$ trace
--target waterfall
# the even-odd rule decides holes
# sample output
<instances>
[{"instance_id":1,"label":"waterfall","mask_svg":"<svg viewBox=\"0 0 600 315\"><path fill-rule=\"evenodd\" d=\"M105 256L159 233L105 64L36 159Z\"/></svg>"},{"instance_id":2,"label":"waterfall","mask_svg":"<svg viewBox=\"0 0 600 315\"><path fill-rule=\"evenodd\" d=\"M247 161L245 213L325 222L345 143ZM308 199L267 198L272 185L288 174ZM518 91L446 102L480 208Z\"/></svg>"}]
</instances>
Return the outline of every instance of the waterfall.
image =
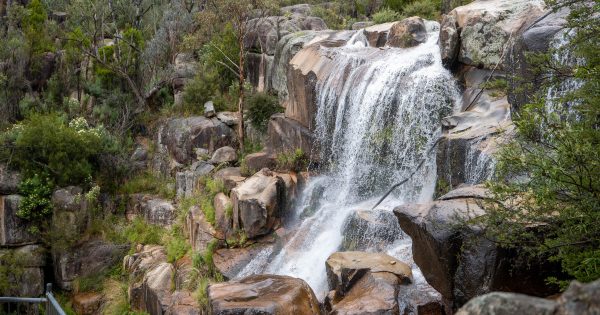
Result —
<instances>
[{"instance_id":1,"label":"waterfall","mask_svg":"<svg viewBox=\"0 0 600 315\"><path fill-rule=\"evenodd\" d=\"M442 65L438 44L438 23L428 22L428 41L414 48L369 47L361 29L343 47L321 47L322 53L328 60L327 72L319 76L317 84L317 109L315 133L316 145L319 149L321 170L318 178L312 178L295 209L296 224L291 235L278 253L261 255L240 273L239 277L258 272L288 275L305 279L321 298L327 291L325 262L329 255L339 249L342 239L342 228L347 217L358 209L369 209L392 184L406 177L424 158L427 162L416 174L379 208L388 211L402 203L426 202L431 200L436 179L435 150L427 156L427 151L440 136L440 119L450 113L458 101L458 93L452 76ZM409 238L405 236L387 248L388 253L413 265Z\"/></svg>"}]
</instances>

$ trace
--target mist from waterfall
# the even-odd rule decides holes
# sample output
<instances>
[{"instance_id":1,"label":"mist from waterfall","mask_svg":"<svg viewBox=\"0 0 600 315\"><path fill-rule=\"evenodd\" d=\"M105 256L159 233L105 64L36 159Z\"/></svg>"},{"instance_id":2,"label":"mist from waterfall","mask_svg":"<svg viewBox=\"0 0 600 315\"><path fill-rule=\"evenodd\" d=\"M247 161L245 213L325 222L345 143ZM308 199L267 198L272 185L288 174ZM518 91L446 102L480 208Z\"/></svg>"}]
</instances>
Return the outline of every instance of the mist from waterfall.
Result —
<instances>
[{"instance_id":1,"label":"mist from waterfall","mask_svg":"<svg viewBox=\"0 0 600 315\"><path fill-rule=\"evenodd\" d=\"M272 257L270 250L263 251L237 277L255 273L267 273L288 275L305 279L319 297L323 297L327 290L325 262L329 255L338 250L342 241L344 221L357 209L370 209L379 197L393 184L407 177L417 166L422 159L427 159L423 167L378 209L388 210L404 203L431 201L436 179L435 151L427 152L440 135L440 119L452 111L459 98L453 77L442 65L438 44L439 24L428 21L428 41L413 48L370 48L361 29L344 47L320 47L330 59L329 72L319 78L317 85L317 109L315 135L321 165L320 176L311 179L295 209L295 223L292 234L279 252ZM413 265L409 237L401 237L386 249L388 253Z\"/></svg>"}]
</instances>

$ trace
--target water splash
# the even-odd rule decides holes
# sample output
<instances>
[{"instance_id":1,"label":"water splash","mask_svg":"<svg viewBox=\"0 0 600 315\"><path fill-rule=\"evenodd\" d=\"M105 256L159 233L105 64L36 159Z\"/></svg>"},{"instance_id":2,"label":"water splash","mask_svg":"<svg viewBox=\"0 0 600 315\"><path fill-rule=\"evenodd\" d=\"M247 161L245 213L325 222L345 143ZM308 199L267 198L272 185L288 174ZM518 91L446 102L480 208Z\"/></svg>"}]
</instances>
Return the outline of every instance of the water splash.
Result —
<instances>
[{"instance_id":1,"label":"water splash","mask_svg":"<svg viewBox=\"0 0 600 315\"><path fill-rule=\"evenodd\" d=\"M322 53L327 55L329 72L320 76L317 85L317 108L315 136L321 157L322 175L312 181L303 194L302 201L296 208L297 225L282 249L265 267L253 271L295 276L306 280L321 298L327 291L325 262L329 255L338 249L342 241L342 227L347 217L357 209L369 209L393 183L406 177L422 159L428 159L420 171L380 207L386 211L406 202L425 202L431 200L435 183L435 152L426 157L428 149L440 135L440 120L454 108L458 99L458 93L451 75L442 65L439 53L437 23L427 23L430 31L427 42L413 48L404 49L387 47L383 49L370 47L359 30L344 47L321 47ZM390 246L389 250L402 260L412 261L409 238L403 238L400 242Z\"/></svg>"}]
</instances>

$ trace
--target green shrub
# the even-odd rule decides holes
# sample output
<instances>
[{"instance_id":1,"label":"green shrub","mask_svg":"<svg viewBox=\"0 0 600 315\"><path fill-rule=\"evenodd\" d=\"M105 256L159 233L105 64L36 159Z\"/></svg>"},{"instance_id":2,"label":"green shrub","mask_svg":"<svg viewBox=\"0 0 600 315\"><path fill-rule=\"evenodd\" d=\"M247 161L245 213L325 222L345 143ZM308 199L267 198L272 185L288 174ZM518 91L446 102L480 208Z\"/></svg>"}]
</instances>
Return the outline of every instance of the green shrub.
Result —
<instances>
[{"instance_id":1,"label":"green shrub","mask_svg":"<svg viewBox=\"0 0 600 315\"><path fill-rule=\"evenodd\" d=\"M126 240L132 244L152 244L163 245L163 237L165 233L164 229L159 226L148 224L144 219L140 218L135 218L126 226L123 232L123 235Z\"/></svg>"},{"instance_id":2,"label":"green shrub","mask_svg":"<svg viewBox=\"0 0 600 315\"><path fill-rule=\"evenodd\" d=\"M409 17L414 16L418 16L422 18L430 20L434 20L438 19L440 11L440 4L438 1L426 0L418 0L404 6L402 11L404 16Z\"/></svg>"},{"instance_id":3,"label":"green shrub","mask_svg":"<svg viewBox=\"0 0 600 315\"><path fill-rule=\"evenodd\" d=\"M411 1L409 0L384 0L383 3L383 7L385 7L393 10L398 12L402 11L405 6Z\"/></svg>"},{"instance_id":4,"label":"green shrub","mask_svg":"<svg viewBox=\"0 0 600 315\"><path fill-rule=\"evenodd\" d=\"M27 178L22 182L19 188L20 193L23 197L21 200L17 214L19 217L34 223L30 229L30 232L34 233L38 233L40 230L39 224L46 220L52 214L53 208L51 200L54 186L49 178L42 177L36 174L33 177Z\"/></svg>"},{"instance_id":5,"label":"green shrub","mask_svg":"<svg viewBox=\"0 0 600 315\"><path fill-rule=\"evenodd\" d=\"M172 199L175 197L176 193L173 180L168 178L159 177L151 172L143 172L129 180L119 188L119 192L122 194L146 193L160 196L166 199Z\"/></svg>"},{"instance_id":6,"label":"green shrub","mask_svg":"<svg viewBox=\"0 0 600 315\"><path fill-rule=\"evenodd\" d=\"M372 20L377 24L392 22L400 20L402 18L401 14L394 10L386 7L387 8L383 8L373 15Z\"/></svg>"},{"instance_id":7,"label":"green shrub","mask_svg":"<svg viewBox=\"0 0 600 315\"><path fill-rule=\"evenodd\" d=\"M266 132L268 126L269 120L272 115L277 113L282 112L282 107L279 105L277 97L266 93L256 93L249 97L247 101L247 110L248 108L247 116L253 126L258 130L262 132Z\"/></svg>"},{"instance_id":8,"label":"green shrub","mask_svg":"<svg viewBox=\"0 0 600 315\"><path fill-rule=\"evenodd\" d=\"M13 162L21 171L26 179L38 175L50 178L52 182L59 186L79 185L87 183L92 176L98 169L97 159L102 153L111 152L114 148L114 141L103 128L90 128L84 118L73 119L68 125L63 118L56 114L41 115L33 114L19 124L14 125L12 129L4 133L2 137L4 144L0 154L11 156Z\"/></svg>"},{"instance_id":9,"label":"green shrub","mask_svg":"<svg viewBox=\"0 0 600 315\"><path fill-rule=\"evenodd\" d=\"M326 8L322 6L316 6L312 8L312 15L323 19L326 24L330 29L339 30L346 29L348 25L347 21L345 17L337 13L334 9L330 8Z\"/></svg>"},{"instance_id":10,"label":"green shrub","mask_svg":"<svg viewBox=\"0 0 600 315\"><path fill-rule=\"evenodd\" d=\"M290 170L298 172L305 170L309 162L308 158L301 148L297 148L294 152L285 152L278 154L276 159L277 161L277 169L282 170Z\"/></svg>"},{"instance_id":11,"label":"green shrub","mask_svg":"<svg viewBox=\"0 0 600 315\"><path fill-rule=\"evenodd\" d=\"M177 233L176 235L172 235L172 237L168 240L166 244L167 260L170 263L174 263L185 255L188 251L190 247L186 240L182 238L181 234Z\"/></svg>"}]
</instances>

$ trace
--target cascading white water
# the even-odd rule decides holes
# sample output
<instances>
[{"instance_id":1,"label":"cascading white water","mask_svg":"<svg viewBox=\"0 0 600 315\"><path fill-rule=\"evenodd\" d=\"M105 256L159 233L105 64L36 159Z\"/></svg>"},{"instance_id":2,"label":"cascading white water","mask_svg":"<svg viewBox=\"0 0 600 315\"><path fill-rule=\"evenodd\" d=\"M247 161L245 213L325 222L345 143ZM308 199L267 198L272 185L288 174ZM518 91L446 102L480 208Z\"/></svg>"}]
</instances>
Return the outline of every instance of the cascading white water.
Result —
<instances>
[{"instance_id":1,"label":"cascading white water","mask_svg":"<svg viewBox=\"0 0 600 315\"><path fill-rule=\"evenodd\" d=\"M568 94L578 89L582 86L582 81L575 78L567 78L561 80L560 83L551 85L546 92L546 110L550 113L555 113L563 116L573 114L573 113L570 109L577 104L572 101L564 101L561 99ZM552 59L558 64L572 66L579 64L584 64L584 60L578 60L568 48L568 44L570 40L575 34L574 30L570 29L557 32L550 43L550 47L552 54Z\"/></svg>"},{"instance_id":2,"label":"cascading white water","mask_svg":"<svg viewBox=\"0 0 600 315\"><path fill-rule=\"evenodd\" d=\"M413 48L379 48L369 47L361 29L343 47L321 48L330 60L328 66L329 72L318 79L317 86L316 144L321 155L322 175L311 180L295 210L297 222L292 235L279 253L269 259L270 250L265 251L237 276L239 277L254 273L270 273L294 276L306 280L321 298L327 291L325 264L327 257L338 249L342 241L342 227L347 217L357 209L370 209L375 202L392 184L405 178L412 172L423 158L427 161L417 173L379 208L389 210L406 202L425 202L431 200L435 183L435 151L426 154L440 134L440 119L450 113L459 98L452 75L442 66L438 44L438 23L428 22L428 41ZM410 239L404 238L389 247L387 252L411 264Z\"/></svg>"}]
</instances>

